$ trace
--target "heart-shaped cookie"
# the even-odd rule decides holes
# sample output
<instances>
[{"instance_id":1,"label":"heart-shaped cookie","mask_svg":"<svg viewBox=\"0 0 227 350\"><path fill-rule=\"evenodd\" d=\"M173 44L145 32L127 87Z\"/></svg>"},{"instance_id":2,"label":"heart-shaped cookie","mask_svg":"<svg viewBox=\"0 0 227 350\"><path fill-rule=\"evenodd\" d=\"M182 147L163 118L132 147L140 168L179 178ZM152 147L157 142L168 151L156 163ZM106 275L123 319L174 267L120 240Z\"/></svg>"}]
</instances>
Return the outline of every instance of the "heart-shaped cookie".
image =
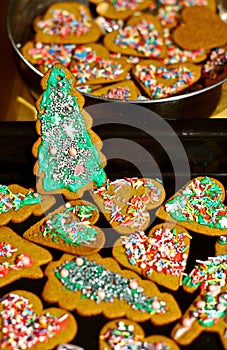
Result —
<instances>
[{"instance_id":1,"label":"heart-shaped cookie","mask_svg":"<svg viewBox=\"0 0 227 350\"><path fill-rule=\"evenodd\" d=\"M101 84L112 83L118 81L125 80L129 72L131 65L123 58L112 58L106 48L100 44L93 43L88 45L78 46L74 49L72 61L70 65L70 71L75 75L77 85L82 84Z\"/></svg>"},{"instance_id":2,"label":"heart-shaped cookie","mask_svg":"<svg viewBox=\"0 0 227 350\"><path fill-rule=\"evenodd\" d=\"M139 230L144 230L149 226L150 218L148 211L149 210L156 208L161 205L165 197L165 190L161 183L156 180L148 178L139 178L135 177L133 178L129 178L119 179L112 181L108 179L104 186L94 189L91 194L95 202L105 217L112 227L114 229L119 233L129 234Z\"/></svg>"},{"instance_id":3,"label":"heart-shaped cookie","mask_svg":"<svg viewBox=\"0 0 227 350\"><path fill-rule=\"evenodd\" d=\"M121 265L138 273L158 284L173 290L177 290L181 284L188 257L190 244L190 237L187 231L183 228L179 226L171 224L161 224L153 227L147 236L144 232L133 233L129 236L118 239L115 243L113 247L112 253L114 257Z\"/></svg>"},{"instance_id":4,"label":"heart-shaped cookie","mask_svg":"<svg viewBox=\"0 0 227 350\"><path fill-rule=\"evenodd\" d=\"M105 236L102 230L94 225L97 221L99 217L98 209L91 203L80 200L68 202L57 209L28 229L23 236L27 239L36 243L54 248L59 250L77 255L85 255L97 252L103 247L105 240Z\"/></svg>"},{"instance_id":5,"label":"heart-shaped cookie","mask_svg":"<svg viewBox=\"0 0 227 350\"><path fill-rule=\"evenodd\" d=\"M83 44L97 41L101 35L101 31L98 25L93 21L91 13L88 6L75 2L57 2L50 5L42 17L38 16L34 21L35 39L36 42L49 43L70 44Z\"/></svg>"},{"instance_id":6,"label":"heart-shaped cookie","mask_svg":"<svg viewBox=\"0 0 227 350\"><path fill-rule=\"evenodd\" d=\"M201 75L201 67L190 62L166 65L156 60L142 60L133 68L132 73L134 77L143 89L151 99L157 99L167 97L178 93L183 91L198 81Z\"/></svg>"},{"instance_id":7,"label":"heart-shaped cookie","mask_svg":"<svg viewBox=\"0 0 227 350\"><path fill-rule=\"evenodd\" d=\"M166 57L166 49L163 36L163 29L160 22L156 17L145 13L141 16L134 16L129 19L124 27L113 31L105 35L104 40L104 45L108 48L110 52L114 52L121 53L125 55L138 56L138 57L149 58L157 59Z\"/></svg>"},{"instance_id":8,"label":"heart-shaped cookie","mask_svg":"<svg viewBox=\"0 0 227 350\"><path fill-rule=\"evenodd\" d=\"M45 195L41 195L32 189L28 189L16 184L12 184L8 186L4 185L0 185L0 226L6 225L11 221L14 223L20 223L24 221L32 215L36 216L40 216L44 214L57 202L53 196Z\"/></svg>"},{"instance_id":9,"label":"heart-shaped cookie","mask_svg":"<svg viewBox=\"0 0 227 350\"><path fill-rule=\"evenodd\" d=\"M2 349L12 350L19 349L49 350L54 348L63 341L67 342L73 339L77 332L77 324L73 316L64 310L54 307L43 310L43 306L39 298L34 294L30 292L21 290L15 290L3 296L0 302L0 326L0 345Z\"/></svg>"},{"instance_id":10,"label":"heart-shaped cookie","mask_svg":"<svg viewBox=\"0 0 227 350\"><path fill-rule=\"evenodd\" d=\"M145 336L144 331L141 326L137 323L127 319L116 319L105 324L101 330L99 336L99 350L105 350L130 349L140 349L163 350L179 350L179 348L174 341L167 337L162 335L157 335Z\"/></svg>"},{"instance_id":11,"label":"heart-shaped cookie","mask_svg":"<svg viewBox=\"0 0 227 350\"><path fill-rule=\"evenodd\" d=\"M40 266L46 264L52 260L52 256L47 250L25 240L18 235L8 227L1 227L0 230L0 287L7 285L21 278L26 278L37 279L43 277L43 273Z\"/></svg>"},{"instance_id":12,"label":"heart-shaped cookie","mask_svg":"<svg viewBox=\"0 0 227 350\"><path fill-rule=\"evenodd\" d=\"M187 229L193 231L206 235L215 236L222 236L227 227L227 208L224 204L225 194L224 186L217 180L207 176L202 177L198 177L191 180L172 197L161 206L156 213L157 217L169 221L176 222Z\"/></svg>"},{"instance_id":13,"label":"heart-shaped cookie","mask_svg":"<svg viewBox=\"0 0 227 350\"><path fill-rule=\"evenodd\" d=\"M171 337L180 345L185 346L190 344L198 337L204 332L208 332L217 333L225 350L227 347L226 326L227 294L227 285L221 288L219 284L212 284L199 295L189 307L185 313L182 318L176 325L173 329L171 333Z\"/></svg>"},{"instance_id":14,"label":"heart-shaped cookie","mask_svg":"<svg viewBox=\"0 0 227 350\"><path fill-rule=\"evenodd\" d=\"M92 92L92 95L98 96L102 97L106 99L134 100L138 100L138 98L141 94L139 90L135 84L132 80L126 80L100 88Z\"/></svg>"},{"instance_id":15,"label":"heart-shaped cookie","mask_svg":"<svg viewBox=\"0 0 227 350\"><path fill-rule=\"evenodd\" d=\"M86 257L82 256L76 257L65 253L58 261L49 263L45 271L48 280L44 287L42 294L43 298L50 303L58 302L59 306L68 310L74 310L82 316L89 316L101 314L110 319L121 317L126 317L137 322L141 322L149 320L156 325L160 325L167 324L176 320L181 316L180 308L172 295L168 293L161 293L153 282L141 279L137 274L129 270L122 270L114 258L103 258L98 254L89 255Z\"/></svg>"},{"instance_id":16,"label":"heart-shaped cookie","mask_svg":"<svg viewBox=\"0 0 227 350\"><path fill-rule=\"evenodd\" d=\"M182 17L183 23L175 29L173 33L173 37L175 41L181 48L189 50L195 50L201 48L209 50L209 49L221 46L224 46L227 42L227 23L221 20L217 13L213 12L209 7L203 6L198 6L190 6L186 8L182 11Z\"/></svg>"}]
</instances>

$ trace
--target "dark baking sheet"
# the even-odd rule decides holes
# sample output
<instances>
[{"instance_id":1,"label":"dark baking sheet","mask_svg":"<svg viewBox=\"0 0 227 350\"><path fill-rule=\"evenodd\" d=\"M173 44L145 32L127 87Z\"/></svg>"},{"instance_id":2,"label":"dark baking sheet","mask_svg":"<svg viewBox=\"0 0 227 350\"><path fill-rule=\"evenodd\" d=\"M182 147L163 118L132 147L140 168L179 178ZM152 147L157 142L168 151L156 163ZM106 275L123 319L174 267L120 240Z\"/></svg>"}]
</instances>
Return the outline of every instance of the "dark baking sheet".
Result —
<instances>
[{"instance_id":1,"label":"dark baking sheet","mask_svg":"<svg viewBox=\"0 0 227 350\"><path fill-rule=\"evenodd\" d=\"M192 177L200 175L207 175L217 178L227 187L227 159L226 155L227 145L227 121L223 119L206 120L200 119L195 121L189 120L169 120L169 124L181 141L188 158ZM17 183L27 188L35 186L35 177L33 173L33 167L35 160L30 150L37 137L34 122L0 122L0 184L6 184ZM168 199L175 191L176 180L171 161L166 153L157 143L155 136L161 134L171 142L172 134L164 130L155 130L152 136L135 127L121 124L121 118L116 116L114 124L111 115L104 115L100 111L100 115L93 116L94 122L94 131L100 136L103 141L113 138L126 139L133 141L145 148L157 162L161 170L165 189ZM101 328L107 321L102 315L89 317L82 317L73 312L78 323L79 329L74 343L88 350L98 350L98 335ZM192 237L189 260L186 271L190 271L196 259L204 259L214 255L214 245L216 241L216 237L208 237L191 232ZM108 160L106 170L108 177L112 179L127 176L140 176L140 170L132 163L117 158ZM222 346L217 335L205 332L190 346L182 347L182 350L223 350ZM45 278L37 280L22 279L0 289L1 296L10 291L17 289L26 289L39 295L45 283ZM169 335L175 323L160 327L155 326L150 322L141 323L146 335L161 334ZM187 294L181 288L177 291L172 293L178 302L183 313L194 299L197 293ZM8 224L20 236L31 225L41 219L33 217L20 224ZM137 164L147 163L145 158L141 159L139 154L133 154L133 158ZM102 257L111 256L111 248L103 248L101 252ZM101 214L98 223L100 227L108 227L107 223ZM59 259L62 253L53 249L49 249L55 259ZM153 224L161 222L154 217L154 212L150 212ZM111 238L112 242L120 236L113 231ZM186 176L183 168L177 175L180 178ZM105 146L104 141L103 154L110 152ZM147 173L143 175L152 177L156 175ZM159 286L161 291L170 291ZM175 149L176 155L179 150Z\"/></svg>"}]
</instances>

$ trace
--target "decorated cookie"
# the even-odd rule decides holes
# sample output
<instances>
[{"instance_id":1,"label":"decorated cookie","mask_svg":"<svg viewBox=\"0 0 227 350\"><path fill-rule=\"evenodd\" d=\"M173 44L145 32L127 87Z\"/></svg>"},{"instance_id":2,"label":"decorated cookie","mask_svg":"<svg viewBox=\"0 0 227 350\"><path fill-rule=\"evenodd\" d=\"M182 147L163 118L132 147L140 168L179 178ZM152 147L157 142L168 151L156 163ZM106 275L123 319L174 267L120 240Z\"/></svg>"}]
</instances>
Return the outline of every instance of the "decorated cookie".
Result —
<instances>
[{"instance_id":1,"label":"decorated cookie","mask_svg":"<svg viewBox=\"0 0 227 350\"><path fill-rule=\"evenodd\" d=\"M173 37L175 41L181 48L189 50L195 50L201 48L206 49L210 49L221 46L227 44L227 23L221 20L218 14L217 14L208 7L204 6L191 6L186 8L182 11L182 15L183 23L175 29L173 33Z\"/></svg>"},{"instance_id":2,"label":"decorated cookie","mask_svg":"<svg viewBox=\"0 0 227 350\"><path fill-rule=\"evenodd\" d=\"M59 308L52 307L44 310L40 299L34 294L30 292L21 290L15 290L3 296L0 301L0 345L1 349L11 350L22 349L36 349L49 350L54 348L63 341L71 341L74 337L77 331L77 324L73 316L66 311Z\"/></svg>"},{"instance_id":3,"label":"decorated cookie","mask_svg":"<svg viewBox=\"0 0 227 350\"><path fill-rule=\"evenodd\" d=\"M28 229L23 236L27 239L37 243L77 255L85 255L97 252L103 247L105 240L105 236L102 230L94 225L98 219L99 215L98 209L92 204L88 202L80 200L68 202L57 209Z\"/></svg>"},{"instance_id":4,"label":"decorated cookie","mask_svg":"<svg viewBox=\"0 0 227 350\"><path fill-rule=\"evenodd\" d=\"M201 67L197 65L188 62L184 63L178 63L170 65L164 65L156 60L142 60L133 68L132 73L134 77L143 89L151 99L155 99L167 97L181 92L188 88L192 85L197 81L198 81L201 75Z\"/></svg>"},{"instance_id":5,"label":"decorated cookie","mask_svg":"<svg viewBox=\"0 0 227 350\"><path fill-rule=\"evenodd\" d=\"M224 234L219 237L218 238L215 244L215 251L216 255L218 255L227 254L227 235Z\"/></svg>"},{"instance_id":6,"label":"decorated cookie","mask_svg":"<svg viewBox=\"0 0 227 350\"><path fill-rule=\"evenodd\" d=\"M179 224L187 229L206 235L213 236L219 236L223 235L227 227L227 209L223 202L225 198L225 190L223 185L217 180L207 176L202 177L198 177L191 180L172 197L168 200L157 210L156 215L163 220L166 220L179 223Z\"/></svg>"},{"instance_id":7,"label":"decorated cookie","mask_svg":"<svg viewBox=\"0 0 227 350\"><path fill-rule=\"evenodd\" d=\"M73 58L70 67L71 72L73 73L76 79L77 85L82 84L104 84L111 83L119 81L126 79L127 76L131 67L131 65L123 58L111 58L107 49L103 45L99 44L88 44L90 45L78 46L76 47L73 54Z\"/></svg>"},{"instance_id":8,"label":"decorated cookie","mask_svg":"<svg viewBox=\"0 0 227 350\"><path fill-rule=\"evenodd\" d=\"M140 322L148 320L157 325L167 324L180 318L181 312L173 296L167 293L160 293L155 284L150 281L141 279L138 275L131 271L127 270L121 270L117 262L112 258L102 258L97 254L77 257L70 255L64 254L60 260L48 264L45 273L48 279L44 287L42 295L45 300L50 303L58 303L60 307L75 311L82 316L88 316L102 314L109 319L126 316L136 322Z\"/></svg>"},{"instance_id":9,"label":"decorated cookie","mask_svg":"<svg viewBox=\"0 0 227 350\"><path fill-rule=\"evenodd\" d=\"M109 33L104 36L104 44L110 51L122 53L122 54L136 56L146 58L158 59L166 57L166 49L163 36L163 30L160 22L155 16L148 14L144 14L140 16L135 16L129 19L124 27Z\"/></svg>"},{"instance_id":10,"label":"decorated cookie","mask_svg":"<svg viewBox=\"0 0 227 350\"><path fill-rule=\"evenodd\" d=\"M40 266L46 264L52 260L51 254L46 250L34 244L29 242L22 238L9 228L7 227L1 227L0 230L0 288L12 282L21 278L26 278L37 279L43 277L43 273Z\"/></svg>"},{"instance_id":11,"label":"decorated cookie","mask_svg":"<svg viewBox=\"0 0 227 350\"><path fill-rule=\"evenodd\" d=\"M122 237L115 242L112 252L115 259L123 266L134 271L155 282L163 286L173 290L177 290L181 284L188 257L190 244L190 237L187 231L183 228L179 226L173 226L173 224L161 224L153 227L147 236L143 231L130 234L130 236Z\"/></svg>"},{"instance_id":12,"label":"decorated cookie","mask_svg":"<svg viewBox=\"0 0 227 350\"><path fill-rule=\"evenodd\" d=\"M27 189L17 184L13 184L8 186L4 185L0 185L0 226L6 225L11 221L15 223L20 223L24 221L32 215L36 216L40 216L47 212L56 202L55 198L52 196L43 196L36 192L32 189Z\"/></svg>"},{"instance_id":13,"label":"decorated cookie","mask_svg":"<svg viewBox=\"0 0 227 350\"><path fill-rule=\"evenodd\" d=\"M145 336L144 332L141 326L137 323L127 319L116 319L105 324L100 332L99 339L99 350L107 350L130 349L136 349L167 350L179 350L179 348L174 341L162 335Z\"/></svg>"},{"instance_id":14,"label":"decorated cookie","mask_svg":"<svg viewBox=\"0 0 227 350\"><path fill-rule=\"evenodd\" d=\"M41 84L44 91L37 102L37 108L39 112L36 125L39 138L33 147L33 153L37 160L34 168L34 172L38 178L37 187L41 193L63 193L67 199L72 199L81 197L84 191L91 188L95 183L95 186L103 186L106 180L106 176L103 168L106 160L100 151L102 143L99 137L91 129L92 119L88 113L83 112L82 108L84 102L84 98L75 88L75 78L71 72L60 64L55 64L45 75L41 80Z\"/></svg>"},{"instance_id":15,"label":"decorated cookie","mask_svg":"<svg viewBox=\"0 0 227 350\"><path fill-rule=\"evenodd\" d=\"M208 332L217 333L223 345L224 349L227 349L226 319L227 301L227 286L221 287L217 284L212 284L201 293L189 307L185 313L182 318L176 325L173 330L171 334L172 338L181 346L189 345L204 332Z\"/></svg>"},{"instance_id":16,"label":"decorated cookie","mask_svg":"<svg viewBox=\"0 0 227 350\"><path fill-rule=\"evenodd\" d=\"M152 0L104 0L106 1L98 0L89 0L92 2L97 4L96 9L97 13L102 16L113 19L122 19L124 20L131 16L137 11L145 10L146 9L152 4Z\"/></svg>"},{"instance_id":17,"label":"decorated cookie","mask_svg":"<svg viewBox=\"0 0 227 350\"><path fill-rule=\"evenodd\" d=\"M53 44L37 42L33 41L27 41L23 46L21 50L24 56L30 63L35 65L44 75L52 65L59 62L66 67L69 67L72 59L73 50L75 49L75 44L59 44L53 43Z\"/></svg>"},{"instance_id":18,"label":"decorated cookie","mask_svg":"<svg viewBox=\"0 0 227 350\"><path fill-rule=\"evenodd\" d=\"M227 254L225 255L218 255L214 257L209 257L206 261L198 260L196 261L196 265L190 273L184 277L183 282L183 288L188 292L192 292L199 287L202 290L210 288L214 285L219 285L222 287L226 285L227 279Z\"/></svg>"},{"instance_id":19,"label":"decorated cookie","mask_svg":"<svg viewBox=\"0 0 227 350\"><path fill-rule=\"evenodd\" d=\"M107 18L102 16L98 16L93 20L97 23L101 30L103 34L106 34L114 30L118 30L118 29L123 27L125 22L124 20L119 19L115 19Z\"/></svg>"},{"instance_id":20,"label":"decorated cookie","mask_svg":"<svg viewBox=\"0 0 227 350\"><path fill-rule=\"evenodd\" d=\"M150 218L148 211L149 210L156 208L161 205L165 197L165 191L161 183L156 180L145 178L140 178L134 177L132 178L127 178L114 180L112 181L108 179L104 186L95 188L91 193L95 202L110 224L118 233L129 234L139 230L144 230L149 226Z\"/></svg>"},{"instance_id":21,"label":"decorated cookie","mask_svg":"<svg viewBox=\"0 0 227 350\"><path fill-rule=\"evenodd\" d=\"M92 92L93 96L98 96L109 99L132 100L138 100L139 95L141 95L140 91L139 90L132 80L124 80L124 81L106 86L103 87Z\"/></svg>"},{"instance_id":22,"label":"decorated cookie","mask_svg":"<svg viewBox=\"0 0 227 350\"><path fill-rule=\"evenodd\" d=\"M98 25L93 21L92 16L88 7L77 2L56 2L50 6L42 17L37 17L34 22L34 28L36 32L35 39L36 42L66 44L83 44L97 41L101 35L101 31Z\"/></svg>"}]
</instances>

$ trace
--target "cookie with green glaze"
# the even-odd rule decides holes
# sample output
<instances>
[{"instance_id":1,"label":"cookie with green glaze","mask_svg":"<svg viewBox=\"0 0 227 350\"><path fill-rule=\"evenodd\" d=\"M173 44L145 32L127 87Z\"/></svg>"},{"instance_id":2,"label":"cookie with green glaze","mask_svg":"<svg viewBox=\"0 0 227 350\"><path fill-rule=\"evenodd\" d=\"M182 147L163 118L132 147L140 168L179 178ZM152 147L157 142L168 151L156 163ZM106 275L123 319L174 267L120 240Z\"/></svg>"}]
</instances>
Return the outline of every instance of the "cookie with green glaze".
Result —
<instances>
[{"instance_id":1,"label":"cookie with green glaze","mask_svg":"<svg viewBox=\"0 0 227 350\"><path fill-rule=\"evenodd\" d=\"M215 253L216 255L227 254L227 235L223 234L225 235L220 236L217 240L215 244Z\"/></svg>"},{"instance_id":2,"label":"cookie with green glaze","mask_svg":"<svg viewBox=\"0 0 227 350\"><path fill-rule=\"evenodd\" d=\"M59 260L48 264L45 273L47 280L42 293L43 299L49 303L57 303L60 307L75 311L82 316L89 316L102 314L109 319L120 317L127 317L137 322L141 322L149 320L156 325L161 325L170 323L176 320L181 316L181 312L177 303L173 296L168 293L161 293L153 282L147 280L143 280L135 273L129 270L122 270L114 258L103 258L98 254L88 255L87 257L81 256L76 257L65 253Z\"/></svg>"},{"instance_id":3,"label":"cookie with green glaze","mask_svg":"<svg viewBox=\"0 0 227 350\"><path fill-rule=\"evenodd\" d=\"M55 307L49 307L48 309L44 309L40 298L33 293L23 290L14 290L9 293L1 297L0 304L0 345L1 349L9 350L20 349L48 350L53 349L59 344L73 340L77 332L77 323L73 315L65 310Z\"/></svg>"},{"instance_id":4,"label":"cookie with green glaze","mask_svg":"<svg viewBox=\"0 0 227 350\"><path fill-rule=\"evenodd\" d=\"M206 176L201 176L191 180L181 189L158 209L156 213L157 217L163 220L175 222L189 230L211 236L221 236L225 233L227 226L227 208L224 203L225 197L225 189L221 182L216 179Z\"/></svg>"},{"instance_id":5,"label":"cookie with green glaze","mask_svg":"<svg viewBox=\"0 0 227 350\"><path fill-rule=\"evenodd\" d=\"M86 201L78 200L74 200L66 203L32 226L23 234L24 238L36 243L63 251L69 253L77 255L85 255L98 252L103 247L105 240L105 236L102 230L98 227L94 226L99 217L99 212L95 205Z\"/></svg>"},{"instance_id":6,"label":"cookie with green glaze","mask_svg":"<svg viewBox=\"0 0 227 350\"><path fill-rule=\"evenodd\" d=\"M144 330L142 328L139 324L130 320L123 318L110 321L105 324L100 331L99 336L99 350L115 350L119 349L119 347L127 349L142 349L163 350L179 350L178 345L174 341L167 337L162 335L155 335L145 336Z\"/></svg>"},{"instance_id":7,"label":"cookie with green glaze","mask_svg":"<svg viewBox=\"0 0 227 350\"><path fill-rule=\"evenodd\" d=\"M104 156L101 152L102 144L101 140L96 133L91 130L92 124L92 117L83 110L84 98L80 92L75 87L76 83L75 78L71 72L65 67L57 63L45 74L41 81L43 92L37 101L38 118L36 124L36 129L39 137L32 149L34 155L37 159L34 168L34 172L37 176L37 187L40 193L62 194L69 200L82 197L84 191L90 189L94 186L102 186L106 180L106 175L104 169L106 161Z\"/></svg>"},{"instance_id":8,"label":"cookie with green glaze","mask_svg":"<svg viewBox=\"0 0 227 350\"><path fill-rule=\"evenodd\" d=\"M17 184L11 184L7 186L0 184L0 226L7 225L11 221L14 223L20 223L26 220L32 215L36 216L40 216L48 212L51 207L56 203L56 199L52 196L48 195L42 195L31 188L29 189L23 187Z\"/></svg>"}]
</instances>

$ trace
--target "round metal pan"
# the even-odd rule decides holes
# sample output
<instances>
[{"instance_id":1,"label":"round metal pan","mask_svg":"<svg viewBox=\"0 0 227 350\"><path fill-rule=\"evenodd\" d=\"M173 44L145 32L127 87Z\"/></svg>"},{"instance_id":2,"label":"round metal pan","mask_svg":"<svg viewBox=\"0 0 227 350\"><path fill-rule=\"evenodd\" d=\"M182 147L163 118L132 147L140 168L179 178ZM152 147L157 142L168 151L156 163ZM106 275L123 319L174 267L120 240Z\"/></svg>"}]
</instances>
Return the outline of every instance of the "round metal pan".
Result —
<instances>
[{"instance_id":1,"label":"round metal pan","mask_svg":"<svg viewBox=\"0 0 227 350\"><path fill-rule=\"evenodd\" d=\"M32 23L34 18L39 15L44 13L46 8L53 3L57 2L61 2L61 0L10 0L7 15L7 29L9 38L16 54L15 57L18 68L22 76L36 98L41 92L40 81L43 74L35 67L25 59L20 50L20 47L27 41L32 38ZM198 90L165 98L153 100L152 99L140 101L131 100L128 102L116 101L120 103L133 103L147 108L155 112L164 118L168 119L187 118L206 118L211 116L218 104L220 100L223 83L227 81L227 77L226 77L216 83L207 87L202 88ZM86 99L86 105L89 105L107 101L113 101L113 99L108 99L90 94L86 93L83 93ZM76 0L76 1L86 5L88 5L88 1L84 0ZM70 2L74 0L66 0Z\"/></svg>"}]
</instances>

